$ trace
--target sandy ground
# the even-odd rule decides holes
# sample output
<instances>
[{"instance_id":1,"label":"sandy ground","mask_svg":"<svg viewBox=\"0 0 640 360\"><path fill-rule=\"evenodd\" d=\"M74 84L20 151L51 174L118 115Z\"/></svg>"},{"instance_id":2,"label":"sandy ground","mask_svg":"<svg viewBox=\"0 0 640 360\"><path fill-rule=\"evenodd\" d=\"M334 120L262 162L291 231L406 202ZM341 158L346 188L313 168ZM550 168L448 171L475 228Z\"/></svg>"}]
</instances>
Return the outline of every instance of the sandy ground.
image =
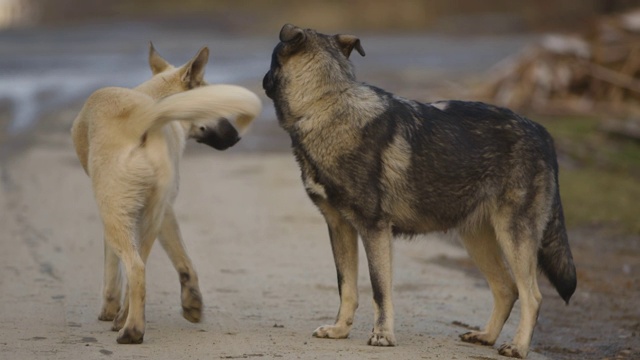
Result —
<instances>
[{"instance_id":1,"label":"sandy ground","mask_svg":"<svg viewBox=\"0 0 640 360\"><path fill-rule=\"evenodd\" d=\"M371 291L362 250L360 265L360 308L349 340L314 339L310 334L317 326L332 322L338 306L335 272L324 221L303 192L294 158L287 152L246 152L241 147L222 153L198 146L189 147L181 167L181 191L176 206L185 241L197 269L205 303L204 320L198 324L191 324L180 316L178 277L160 246L155 246L147 266L147 329L142 346L118 346L109 323L99 321L102 262L101 226L88 180L75 157L67 130L76 109L69 109L30 135L25 147L3 163L0 202L2 249L0 256L0 359L141 359L289 358L402 359L498 359L496 349L459 342L457 335L467 330L463 324L482 325L490 312L491 297L484 281L445 264L465 260L466 253L454 242L431 238L395 244L395 280L396 334L400 347L376 348L365 345L373 319ZM506 341L515 331L514 321L508 323L498 343ZM254 133L264 127L271 128L273 124L257 124ZM545 359L539 354L531 353L529 359Z\"/></svg>"}]
</instances>

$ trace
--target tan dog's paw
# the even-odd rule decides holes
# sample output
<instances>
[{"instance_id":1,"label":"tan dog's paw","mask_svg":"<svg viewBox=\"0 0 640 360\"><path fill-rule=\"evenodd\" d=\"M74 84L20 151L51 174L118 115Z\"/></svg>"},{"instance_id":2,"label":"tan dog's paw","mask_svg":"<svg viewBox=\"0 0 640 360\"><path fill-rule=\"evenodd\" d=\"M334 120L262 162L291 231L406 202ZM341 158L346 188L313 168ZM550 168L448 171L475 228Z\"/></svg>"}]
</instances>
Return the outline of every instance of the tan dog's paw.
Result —
<instances>
[{"instance_id":1,"label":"tan dog's paw","mask_svg":"<svg viewBox=\"0 0 640 360\"><path fill-rule=\"evenodd\" d=\"M139 344L143 342L144 332L134 327L132 328L125 328L121 329L117 338L117 342L120 344Z\"/></svg>"},{"instance_id":2,"label":"tan dog's paw","mask_svg":"<svg viewBox=\"0 0 640 360\"><path fill-rule=\"evenodd\" d=\"M120 308L120 304L117 302L113 302L111 303L107 303L103 306L100 314L98 318L99 320L104 321L110 321L114 320L119 312Z\"/></svg>"},{"instance_id":3,"label":"tan dog's paw","mask_svg":"<svg viewBox=\"0 0 640 360\"><path fill-rule=\"evenodd\" d=\"M193 323L197 323L201 321L203 304L201 292L200 293L197 276L193 271L189 272L185 271L180 273L181 295L182 314L185 319Z\"/></svg>"},{"instance_id":4,"label":"tan dog's paw","mask_svg":"<svg viewBox=\"0 0 640 360\"><path fill-rule=\"evenodd\" d=\"M510 357L524 359L527 355L527 349L519 349L516 345L512 344L505 344L500 347L498 351L500 355Z\"/></svg>"},{"instance_id":5,"label":"tan dog's paw","mask_svg":"<svg viewBox=\"0 0 640 360\"><path fill-rule=\"evenodd\" d=\"M368 341L368 345L375 346L396 346L396 340L394 334L389 332L382 332L376 333L374 332L371 336Z\"/></svg>"},{"instance_id":6,"label":"tan dog's paw","mask_svg":"<svg viewBox=\"0 0 640 360\"><path fill-rule=\"evenodd\" d=\"M112 331L118 331L122 329L123 328L126 321L128 315L128 311L127 308L122 308L113 320L112 329Z\"/></svg>"},{"instance_id":7,"label":"tan dog's paw","mask_svg":"<svg viewBox=\"0 0 640 360\"><path fill-rule=\"evenodd\" d=\"M461 340L465 342L483 345L487 346L491 346L495 343L495 339L489 339L486 332L475 331L471 331L460 335Z\"/></svg>"},{"instance_id":8,"label":"tan dog's paw","mask_svg":"<svg viewBox=\"0 0 640 360\"><path fill-rule=\"evenodd\" d=\"M319 338L325 338L338 339L347 338L349 334L350 330L350 326L326 325L324 325L319 327L313 332L313 336Z\"/></svg>"},{"instance_id":9,"label":"tan dog's paw","mask_svg":"<svg viewBox=\"0 0 640 360\"><path fill-rule=\"evenodd\" d=\"M202 296L198 288L191 288L186 289L186 296L183 296L182 303L182 314L185 319L193 323L197 323L201 320L203 304L202 301ZM182 293L185 293L184 289Z\"/></svg>"}]
</instances>

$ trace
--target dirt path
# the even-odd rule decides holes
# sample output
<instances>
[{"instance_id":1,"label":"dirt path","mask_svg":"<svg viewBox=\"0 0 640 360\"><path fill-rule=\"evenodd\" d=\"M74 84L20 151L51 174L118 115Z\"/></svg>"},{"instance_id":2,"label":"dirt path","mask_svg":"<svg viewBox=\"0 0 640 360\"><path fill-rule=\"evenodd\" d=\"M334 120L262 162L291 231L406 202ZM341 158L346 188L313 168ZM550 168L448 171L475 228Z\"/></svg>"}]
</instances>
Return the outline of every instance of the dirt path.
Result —
<instances>
[{"instance_id":1,"label":"dirt path","mask_svg":"<svg viewBox=\"0 0 640 360\"><path fill-rule=\"evenodd\" d=\"M545 311L541 314L537 331L538 350L554 358L561 359L640 359L640 237L616 234L612 229L576 229L570 233L573 251L578 271L579 287L569 306L565 306L557 297L544 302ZM554 294L551 286L545 286L543 292L544 297L552 298Z\"/></svg>"},{"instance_id":2,"label":"dirt path","mask_svg":"<svg viewBox=\"0 0 640 360\"><path fill-rule=\"evenodd\" d=\"M361 250L360 278L361 304L351 338L341 341L314 340L309 334L319 325L331 322L338 306L335 277L325 224L304 193L292 155L279 151L262 153L239 148L220 154L198 146L190 147L182 167L182 189L176 206L188 247L198 270L206 306L203 324L191 324L180 318L178 278L159 247L153 248L148 273L147 335L142 346L118 346L108 324L98 321L102 249L101 228L87 179L76 161L67 131L73 109L61 113L33 136L23 152L3 164L0 225L3 229L0 276L0 357L4 359L87 359L108 357L169 359L180 358L349 358L448 359L453 358L498 359L495 349L465 344L456 339L466 324L477 326L484 324L491 305L490 290L456 242L431 238L417 241L396 243L394 284L399 348L375 349L365 345L372 317L371 291ZM614 236L603 230L585 229L570 232L581 285L567 308L544 279L542 288L545 298L529 359L543 359L542 354L554 359L634 359L640 357L638 304L640 300L638 278L640 245L637 237ZM254 128L256 139L247 142L251 148L275 128L274 120L264 120ZM498 342L505 342L515 331L517 308Z\"/></svg>"},{"instance_id":3,"label":"dirt path","mask_svg":"<svg viewBox=\"0 0 640 360\"><path fill-rule=\"evenodd\" d=\"M482 325L491 308L490 293L482 281L439 263L444 259L464 262L465 252L454 243L435 239L397 243L395 283L396 331L400 346L386 350L365 345L373 315L366 265L361 250L360 279L361 304L351 338L340 341L314 339L310 333L318 326L332 321L338 306L335 273L324 222L303 191L293 157L288 153L262 153L235 151L216 153L202 147L191 148L182 166L181 192L176 207L186 242L199 273L206 309L203 323L192 325L180 317L178 277L160 247L154 247L148 266L147 318L148 324L144 344L137 346L117 346L110 324L98 321L102 253L101 230L88 180L76 160L68 137L69 114L65 113L35 134L30 147L4 164L0 200L3 235L0 256L0 359L58 359L151 358L155 359L276 358L415 359L498 358L496 349L461 343L456 335L467 330L458 324ZM516 329L510 321L500 341L506 341ZM532 352L530 359L545 358Z\"/></svg>"}]
</instances>

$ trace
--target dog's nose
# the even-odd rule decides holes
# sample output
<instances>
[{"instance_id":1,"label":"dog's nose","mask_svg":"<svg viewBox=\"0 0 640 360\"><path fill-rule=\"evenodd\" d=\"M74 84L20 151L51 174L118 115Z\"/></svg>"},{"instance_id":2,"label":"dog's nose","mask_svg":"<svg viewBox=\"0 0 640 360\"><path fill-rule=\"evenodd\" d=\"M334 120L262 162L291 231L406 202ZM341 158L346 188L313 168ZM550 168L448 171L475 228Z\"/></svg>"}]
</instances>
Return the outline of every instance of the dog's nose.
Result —
<instances>
[{"instance_id":1,"label":"dog's nose","mask_svg":"<svg viewBox=\"0 0 640 360\"><path fill-rule=\"evenodd\" d=\"M239 133L227 119L221 119L215 128L206 130L200 137L196 139L199 143L204 143L218 150L224 150L236 144L240 139Z\"/></svg>"},{"instance_id":2,"label":"dog's nose","mask_svg":"<svg viewBox=\"0 0 640 360\"><path fill-rule=\"evenodd\" d=\"M241 137L236 137L236 138L230 141L229 144L230 144L229 147L233 146L241 140Z\"/></svg>"},{"instance_id":3,"label":"dog's nose","mask_svg":"<svg viewBox=\"0 0 640 360\"><path fill-rule=\"evenodd\" d=\"M218 150L225 150L235 145L240 139L240 137L236 137L234 138L230 138L222 139L210 145Z\"/></svg>"}]
</instances>

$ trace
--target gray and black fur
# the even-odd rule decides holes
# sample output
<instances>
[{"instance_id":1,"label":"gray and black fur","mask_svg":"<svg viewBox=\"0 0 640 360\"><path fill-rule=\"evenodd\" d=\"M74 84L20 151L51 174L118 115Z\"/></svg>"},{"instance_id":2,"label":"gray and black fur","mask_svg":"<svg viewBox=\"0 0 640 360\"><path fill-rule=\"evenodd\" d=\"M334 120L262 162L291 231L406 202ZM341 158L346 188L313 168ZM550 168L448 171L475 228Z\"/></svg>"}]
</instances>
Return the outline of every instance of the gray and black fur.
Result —
<instances>
[{"instance_id":1,"label":"gray and black fur","mask_svg":"<svg viewBox=\"0 0 640 360\"><path fill-rule=\"evenodd\" d=\"M367 256L375 306L375 323L369 344L385 346L395 345L391 296L391 242L393 236L422 234L434 231L457 230L470 255L487 279L494 297L494 310L484 330L462 334L463 341L493 345L498 337L515 301L519 298L522 306L520 323L513 342L499 348L500 355L526 358L542 298L537 283L537 269L541 268L567 303L576 288L576 273L566 233L558 186L558 168L552 138L542 126L509 110L478 102L452 101L422 103L401 98L376 87L356 81L353 68L348 58L354 49L364 55L359 39L349 35L326 35L287 24L280 31L280 42L274 49L271 66L263 81L265 92L274 102L279 123L290 135L294 154L301 169L303 182L309 196L326 218L336 265L341 302L336 324L319 327L313 334L318 337L343 338L348 336L358 302L357 285L357 235L361 236Z\"/></svg>"}]
</instances>

